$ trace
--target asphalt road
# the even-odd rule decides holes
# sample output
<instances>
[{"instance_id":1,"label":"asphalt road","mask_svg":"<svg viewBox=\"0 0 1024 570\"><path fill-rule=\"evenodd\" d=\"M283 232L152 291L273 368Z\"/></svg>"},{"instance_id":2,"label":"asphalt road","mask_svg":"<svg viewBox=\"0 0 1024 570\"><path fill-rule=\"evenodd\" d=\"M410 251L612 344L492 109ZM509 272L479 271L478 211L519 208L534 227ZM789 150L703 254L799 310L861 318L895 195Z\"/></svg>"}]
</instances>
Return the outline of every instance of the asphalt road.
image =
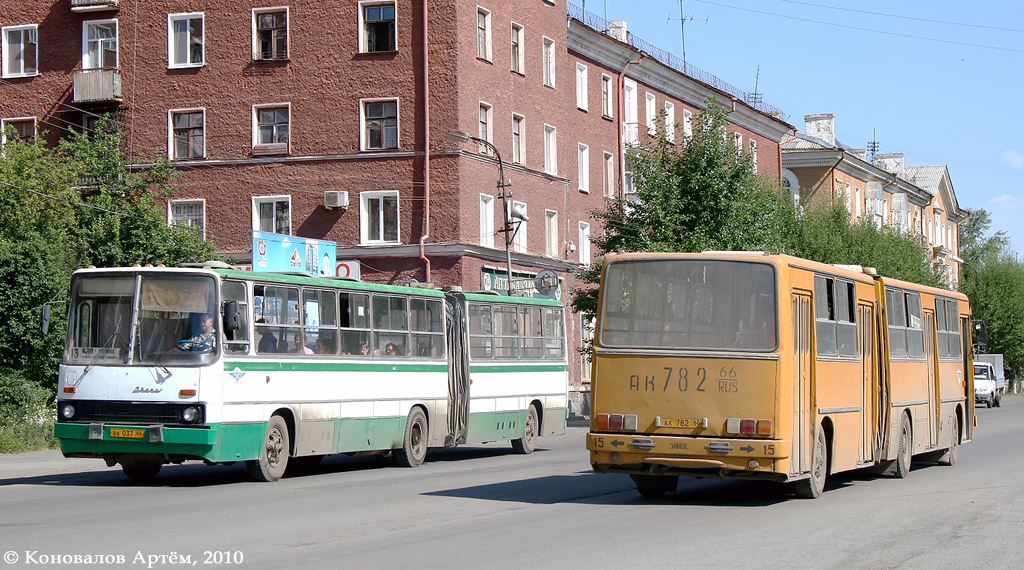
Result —
<instances>
[{"instance_id":1,"label":"asphalt road","mask_svg":"<svg viewBox=\"0 0 1024 570\"><path fill-rule=\"evenodd\" d=\"M1019 568L1024 566L1024 508L1023 397L1007 397L1002 408L978 410L976 441L963 446L956 466L916 465L907 479L898 480L857 473L832 478L824 494L817 500L796 500L778 485L724 480L681 480L678 492L656 502L640 498L626 476L592 474L584 445L585 428L572 427L566 437L542 439L538 450L530 456L514 455L506 443L435 452L417 469L385 467L369 458L329 458L311 473L267 484L249 482L244 466L208 467L198 464L165 467L152 485L135 485L100 461L62 458L57 451L0 457L0 568L168 568L172 567L442 569L513 568L892 568Z\"/></svg>"}]
</instances>

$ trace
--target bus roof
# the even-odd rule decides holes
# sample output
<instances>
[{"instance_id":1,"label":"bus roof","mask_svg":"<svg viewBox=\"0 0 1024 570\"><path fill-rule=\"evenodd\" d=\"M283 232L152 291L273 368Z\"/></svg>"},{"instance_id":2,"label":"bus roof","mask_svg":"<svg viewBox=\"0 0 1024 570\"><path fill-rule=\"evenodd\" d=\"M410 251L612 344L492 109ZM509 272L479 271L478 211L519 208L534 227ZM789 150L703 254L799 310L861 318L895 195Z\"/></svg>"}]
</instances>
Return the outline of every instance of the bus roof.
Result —
<instances>
[{"instance_id":1,"label":"bus roof","mask_svg":"<svg viewBox=\"0 0 1024 570\"><path fill-rule=\"evenodd\" d=\"M873 276L863 271L858 271L848 265L832 265L784 254L772 254L765 252L735 251L712 251L714 252L686 253L644 252L636 253L610 254L606 257L606 261L647 259L696 259L719 260L737 260L768 263L778 266L786 265L844 277L867 283L873 282Z\"/></svg>"}]
</instances>

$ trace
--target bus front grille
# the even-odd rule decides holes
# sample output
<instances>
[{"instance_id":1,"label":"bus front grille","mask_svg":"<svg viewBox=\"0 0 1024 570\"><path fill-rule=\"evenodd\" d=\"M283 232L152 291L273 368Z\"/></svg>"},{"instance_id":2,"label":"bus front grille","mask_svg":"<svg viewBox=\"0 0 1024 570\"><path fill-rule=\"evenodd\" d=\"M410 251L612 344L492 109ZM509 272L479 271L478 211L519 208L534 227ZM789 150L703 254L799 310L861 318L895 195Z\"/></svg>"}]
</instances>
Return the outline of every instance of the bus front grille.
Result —
<instances>
[{"instance_id":1,"label":"bus front grille","mask_svg":"<svg viewBox=\"0 0 1024 570\"><path fill-rule=\"evenodd\" d=\"M85 422L163 424L186 425L182 419L182 410L187 407L198 409L198 418L187 425L202 424L205 418L205 405L198 403L166 403L107 401L68 401L64 403L74 404L75 412L73 418L67 419L58 413L58 421L79 423Z\"/></svg>"}]
</instances>

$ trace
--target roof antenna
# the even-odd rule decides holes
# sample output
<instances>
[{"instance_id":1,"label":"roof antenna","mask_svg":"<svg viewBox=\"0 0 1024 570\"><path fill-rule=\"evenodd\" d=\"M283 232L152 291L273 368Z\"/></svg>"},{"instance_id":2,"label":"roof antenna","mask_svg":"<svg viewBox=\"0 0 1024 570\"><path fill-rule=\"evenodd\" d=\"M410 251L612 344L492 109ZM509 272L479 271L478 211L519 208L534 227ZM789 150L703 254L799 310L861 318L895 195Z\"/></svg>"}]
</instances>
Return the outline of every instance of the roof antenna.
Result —
<instances>
[{"instance_id":1,"label":"roof antenna","mask_svg":"<svg viewBox=\"0 0 1024 570\"><path fill-rule=\"evenodd\" d=\"M677 20L680 21L681 29L682 57L685 71L686 67L685 35L685 23L688 21L698 21L707 22L708 18L700 19L696 19L691 16L691 17L684 16L683 0L679 0L680 13L678 18L669 17L667 21Z\"/></svg>"},{"instance_id":2,"label":"roof antenna","mask_svg":"<svg viewBox=\"0 0 1024 570\"><path fill-rule=\"evenodd\" d=\"M880 147L880 143L876 140L876 136L875 129L873 129L873 136L872 141L867 143L867 150L870 154L870 161L868 162L874 163L874 159L875 153L877 153Z\"/></svg>"}]
</instances>

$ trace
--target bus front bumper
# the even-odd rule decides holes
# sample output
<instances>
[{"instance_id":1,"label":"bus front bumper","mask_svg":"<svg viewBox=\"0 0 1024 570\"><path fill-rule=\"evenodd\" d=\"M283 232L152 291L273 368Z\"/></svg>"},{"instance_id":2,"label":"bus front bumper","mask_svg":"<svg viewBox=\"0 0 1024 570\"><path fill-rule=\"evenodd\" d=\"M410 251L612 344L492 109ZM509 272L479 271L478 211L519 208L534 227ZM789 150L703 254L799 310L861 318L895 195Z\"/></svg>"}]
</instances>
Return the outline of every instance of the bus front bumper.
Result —
<instances>
[{"instance_id":1,"label":"bus front bumper","mask_svg":"<svg viewBox=\"0 0 1024 570\"><path fill-rule=\"evenodd\" d=\"M114 423L56 423L53 435L59 440L61 449L65 457L99 457L107 455L132 454L158 454L188 457L210 461L217 461L212 452L218 439L218 431L215 426L185 427L170 427L159 425L118 424Z\"/></svg>"}]
</instances>

